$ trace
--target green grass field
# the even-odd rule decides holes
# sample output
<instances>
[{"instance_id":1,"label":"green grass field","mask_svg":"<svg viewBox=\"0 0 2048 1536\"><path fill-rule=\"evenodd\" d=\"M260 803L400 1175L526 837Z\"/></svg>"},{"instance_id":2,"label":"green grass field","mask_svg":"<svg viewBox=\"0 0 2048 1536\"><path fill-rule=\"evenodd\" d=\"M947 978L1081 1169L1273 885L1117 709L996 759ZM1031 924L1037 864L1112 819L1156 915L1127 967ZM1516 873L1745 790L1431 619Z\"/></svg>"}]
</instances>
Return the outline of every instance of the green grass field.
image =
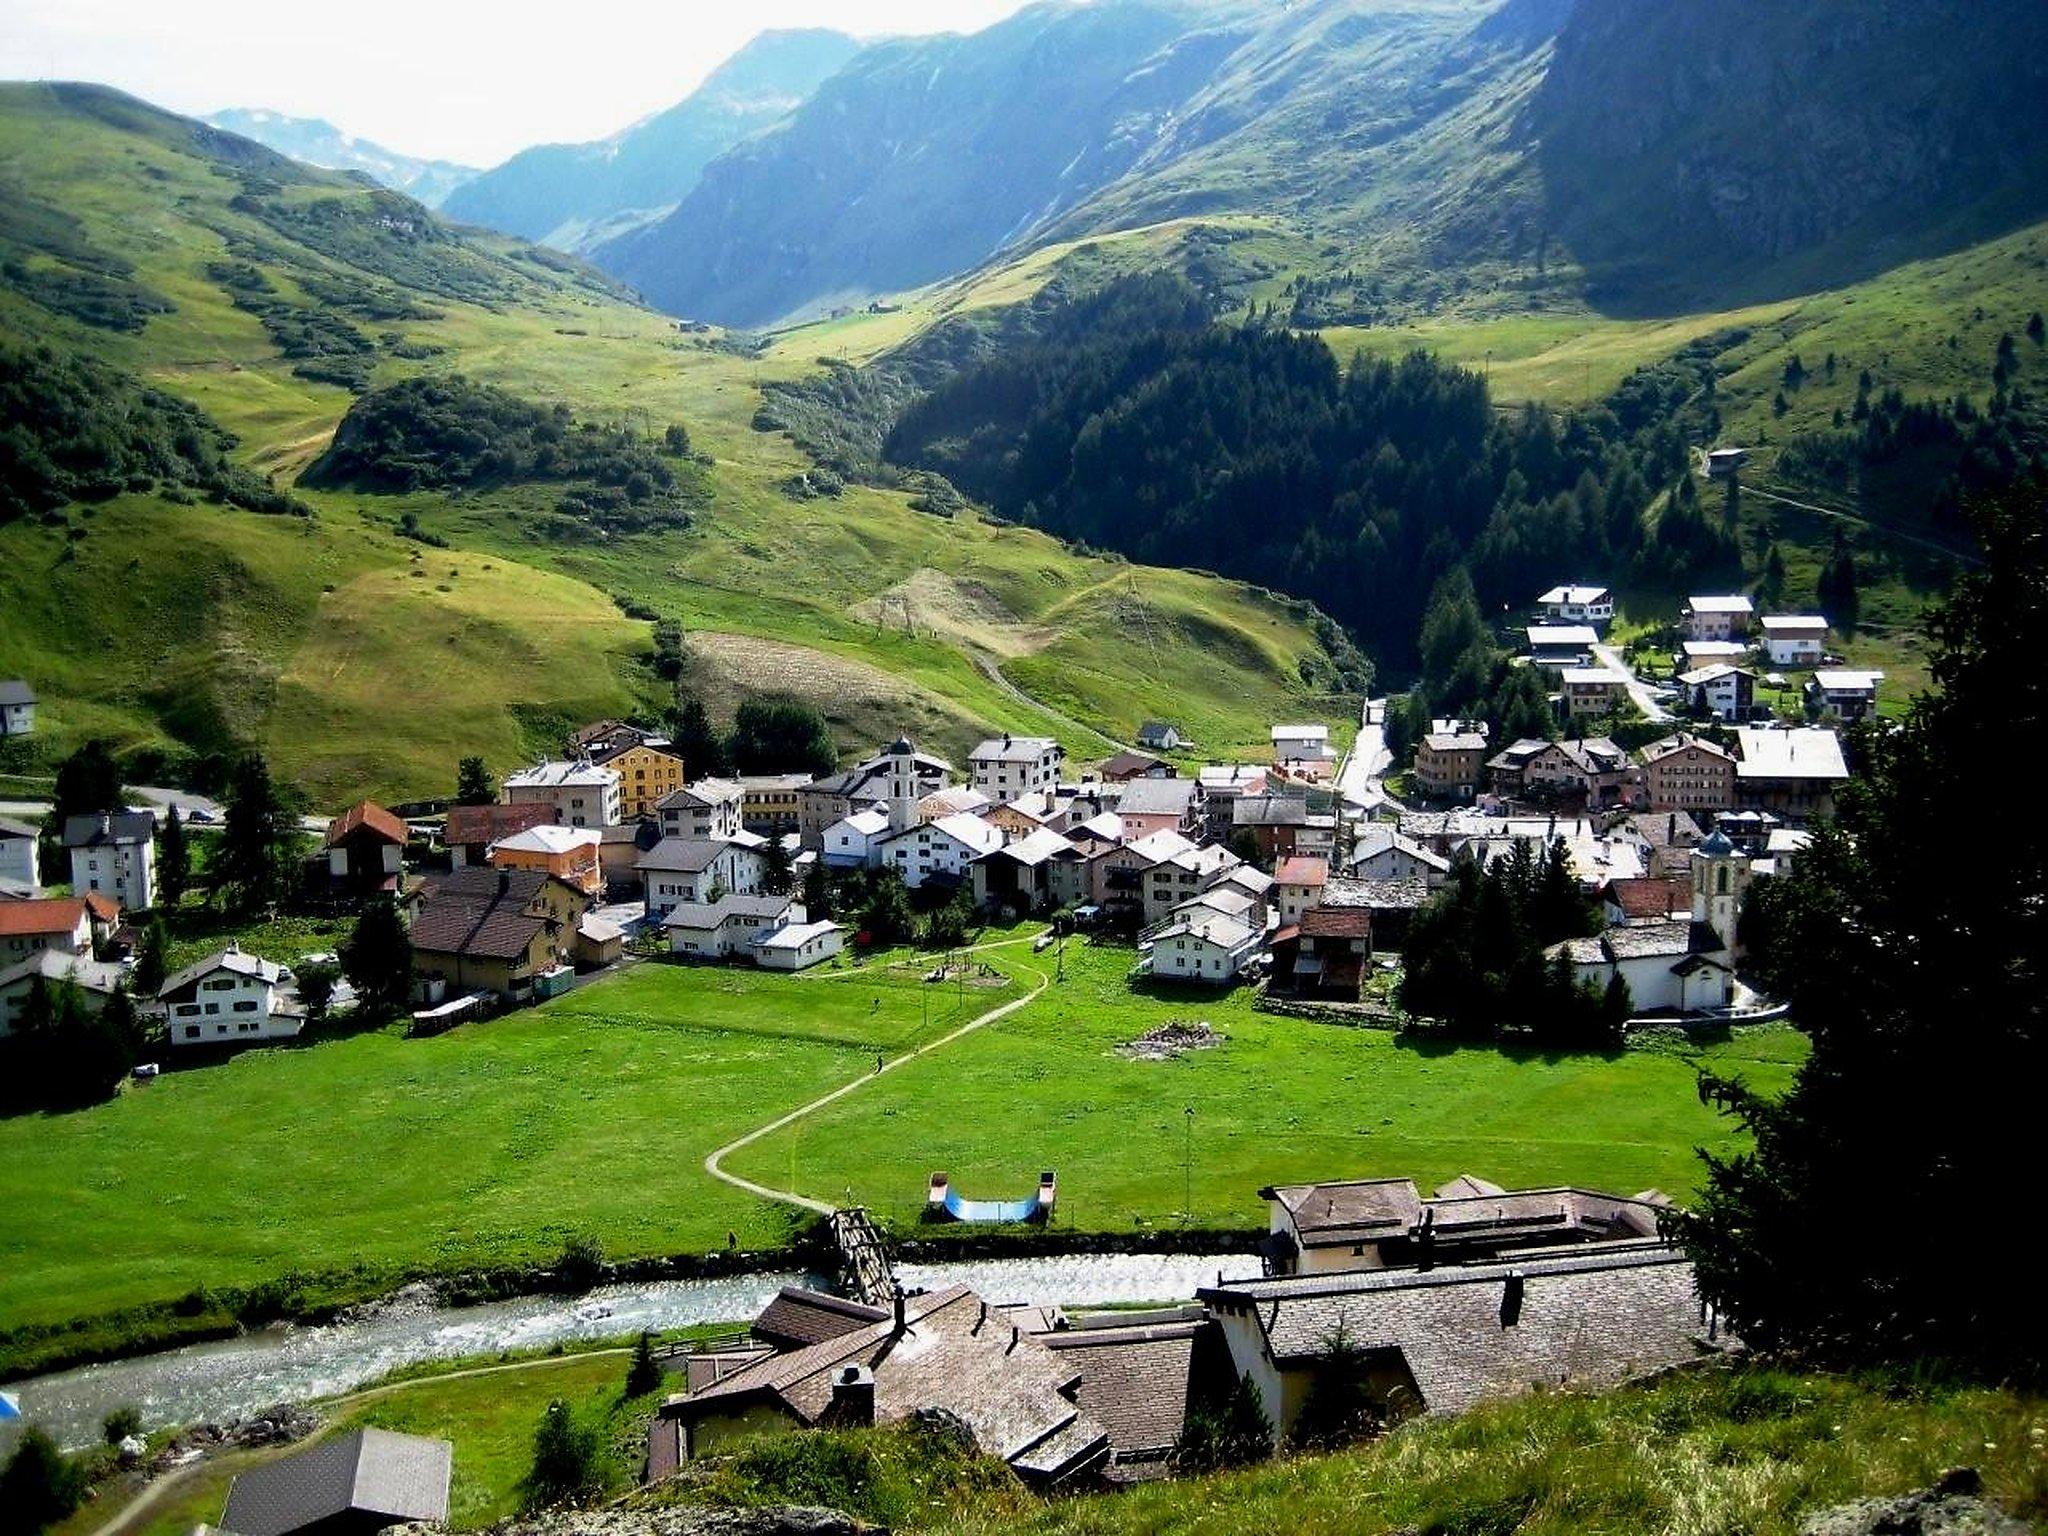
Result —
<instances>
[{"instance_id":1,"label":"green grass field","mask_svg":"<svg viewBox=\"0 0 2048 1536\"><path fill-rule=\"evenodd\" d=\"M700 1164L719 1145L1018 994L1047 960L1021 946L986 953L1004 975L984 985L922 985L922 962L792 977L646 964L542 1007L421 1041L378 1032L172 1073L86 1112L0 1120L0 1326L46 1324L294 1274L324 1277L341 1294L370 1294L407 1275L553 1260L572 1236L594 1237L613 1258L786 1241L792 1213L710 1179ZM899 1070L730 1160L732 1172L834 1201L849 1193L895 1221L914 1220L930 1169L948 1168L965 1189L1022 1190L1047 1166L1060 1171L1062 1227L1110 1231L1177 1225L1183 1204L1184 1107L1194 1106L1194 1221L1258 1225L1260 1184L1310 1176L1405 1173L1429 1183L1467 1169L1510 1183L1580 1182L1620 1189L1692 1187L1695 1145L1731 1146L1733 1131L1696 1102L1693 1061L1648 1050L1604 1057L1520 1058L1489 1050L1418 1051L1389 1035L1253 1014L1243 996L1196 1002L1133 996L1123 987L1130 951L1070 948L1066 982L1006 1019ZM1231 1035L1228 1045L1173 1064L1127 1062L1110 1047L1166 1020L1206 1017ZM1803 1042L1776 1029L1706 1050L1705 1058L1769 1087L1783 1084Z\"/></svg>"}]
</instances>

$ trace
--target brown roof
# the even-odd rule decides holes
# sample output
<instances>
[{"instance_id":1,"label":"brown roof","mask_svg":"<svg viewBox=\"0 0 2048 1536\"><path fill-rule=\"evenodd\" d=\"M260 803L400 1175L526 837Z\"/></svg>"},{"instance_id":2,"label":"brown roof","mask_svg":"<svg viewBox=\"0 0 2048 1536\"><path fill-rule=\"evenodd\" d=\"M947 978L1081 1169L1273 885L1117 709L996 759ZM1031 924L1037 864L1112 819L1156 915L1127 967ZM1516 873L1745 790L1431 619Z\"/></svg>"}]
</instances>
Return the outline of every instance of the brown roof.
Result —
<instances>
[{"instance_id":1,"label":"brown roof","mask_svg":"<svg viewBox=\"0 0 2048 1536\"><path fill-rule=\"evenodd\" d=\"M1423 1202L1411 1178L1390 1178L1305 1185L1271 1187L1260 1190L1261 1198L1279 1201L1290 1213L1295 1229L1306 1243L1315 1234L1325 1243L1337 1244L1406 1233L1422 1215Z\"/></svg>"},{"instance_id":2,"label":"brown roof","mask_svg":"<svg viewBox=\"0 0 2048 1536\"><path fill-rule=\"evenodd\" d=\"M544 802L451 807L447 814L444 843L449 846L469 846L486 844L554 821L554 809Z\"/></svg>"},{"instance_id":3,"label":"brown roof","mask_svg":"<svg viewBox=\"0 0 2048 1536\"><path fill-rule=\"evenodd\" d=\"M1371 939L1371 909L1366 907L1350 907L1336 908L1316 907L1303 912L1299 924L1299 932L1306 937Z\"/></svg>"},{"instance_id":4,"label":"brown roof","mask_svg":"<svg viewBox=\"0 0 2048 1536\"><path fill-rule=\"evenodd\" d=\"M1627 918L1668 919L1673 912L1690 910L1690 883L1682 878L1634 878L1610 881L1607 888L1607 895Z\"/></svg>"},{"instance_id":5,"label":"brown roof","mask_svg":"<svg viewBox=\"0 0 2048 1536\"><path fill-rule=\"evenodd\" d=\"M1045 1336L1045 1346L1075 1363L1082 1373L1078 1399L1080 1407L1104 1426L1116 1460L1163 1461L1178 1443L1186 1421L1198 1338L1207 1324L1189 1319L1153 1324L1072 1329Z\"/></svg>"},{"instance_id":6,"label":"brown roof","mask_svg":"<svg viewBox=\"0 0 2048 1536\"><path fill-rule=\"evenodd\" d=\"M890 1311L813 1290L793 1286L783 1288L756 1319L751 1330L756 1337L783 1349L795 1349L837 1338L890 1317Z\"/></svg>"},{"instance_id":7,"label":"brown roof","mask_svg":"<svg viewBox=\"0 0 2048 1536\"><path fill-rule=\"evenodd\" d=\"M515 891L500 899L479 902L444 893L431 893L412 922L411 937L417 953L511 959L524 955L535 938L547 930L549 919L527 915L524 909L530 897L521 898Z\"/></svg>"},{"instance_id":8,"label":"brown roof","mask_svg":"<svg viewBox=\"0 0 2048 1536\"><path fill-rule=\"evenodd\" d=\"M367 829L389 842L404 846L408 836L406 825L397 815L367 800L355 805L330 822L326 837L326 846L332 847L360 829Z\"/></svg>"},{"instance_id":9,"label":"brown roof","mask_svg":"<svg viewBox=\"0 0 2048 1536\"><path fill-rule=\"evenodd\" d=\"M1277 865L1273 874L1274 883L1279 885L1318 886L1324 884L1329 875L1329 862L1321 857L1306 855L1295 855L1282 859Z\"/></svg>"},{"instance_id":10,"label":"brown roof","mask_svg":"<svg viewBox=\"0 0 2048 1536\"><path fill-rule=\"evenodd\" d=\"M102 892L87 892L81 899L88 913L98 922L107 923L118 921L122 910L118 901Z\"/></svg>"},{"instance_id":11,"label":"brown roof","mask_svg":"<svg viewBox=\"0 0 2048 1536\"><path fill-rule=\"evenodd\" d=\"M1166 765L1163 760L1149 753L1124 751L1118 753L1103 761L1099 768L1104 779L1113 780L1135 775L1149 773L1152 769Z\"/></svg>"},{"instance_id":12,"label":"brown roof","mask_svg":"<svg viewBox=\"0 0 2048 1536\"><path fill-rule=\"evenodd\" d=\"M85 901L77 898L47 898L0 902L0 937L34 936L75 931L87 912Z\"/></svg>"}]
</instances>

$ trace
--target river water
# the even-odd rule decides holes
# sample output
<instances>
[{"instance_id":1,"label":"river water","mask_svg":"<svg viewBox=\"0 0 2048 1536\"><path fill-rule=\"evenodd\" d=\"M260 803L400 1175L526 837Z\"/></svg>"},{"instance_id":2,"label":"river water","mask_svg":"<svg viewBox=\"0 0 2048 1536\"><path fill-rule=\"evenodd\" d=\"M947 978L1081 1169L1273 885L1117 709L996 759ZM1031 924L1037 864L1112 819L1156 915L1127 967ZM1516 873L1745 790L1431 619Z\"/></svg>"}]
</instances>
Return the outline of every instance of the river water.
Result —
<instances>
[{"instance_id":1,"label":"river water","mask_svg":"<svg viewBox=\"0 0 2048 1536\"><path fill-rule=\"evenodd\" d=\"M69 1447L92 1442L106 1413L123 1404L139 1408L146 1427L234 1420L281 1402L299 1402L351 1392L399 1367L424 1361L455 1360L708 1323L749 1321L783 1285L804 1283L806 1276L780 1272L717 1279L667 1281L605 1287L574 1298L537 1296L455 1309L401 1300L359 1319L327 1326L270 1328L236 1338L90 1366L9 1384L25 1420L40 1424ZM1197 1287L1260 1273L1256 1255L1112 1254L897 1265L898 1280L911 1289L966 1283L992 1302L1026 1301L1072 1307L1186 1300Z\"/></svg>"}]
</instances>

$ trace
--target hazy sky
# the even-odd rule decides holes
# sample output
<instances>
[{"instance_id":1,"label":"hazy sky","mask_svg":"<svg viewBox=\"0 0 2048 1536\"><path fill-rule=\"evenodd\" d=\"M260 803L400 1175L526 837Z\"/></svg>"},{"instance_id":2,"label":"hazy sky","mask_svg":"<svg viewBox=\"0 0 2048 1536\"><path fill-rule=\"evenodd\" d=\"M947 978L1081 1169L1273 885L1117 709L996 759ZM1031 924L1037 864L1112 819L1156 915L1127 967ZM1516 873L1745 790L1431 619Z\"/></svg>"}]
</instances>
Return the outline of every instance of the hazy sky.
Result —
<instances>
[{"instance_id":1,"label":"hazy sky","mask_svg":"<svg viewBox=\"0 0 2048 1536\"><path fill-rule=\"evenodd\" d=\"M321 118L397 151L489 166L530 143L600 138L677 100L750 37L771 27L828 26L863 36L975 29L1019 9L1025 0L587 0L582 4L527 0L0 0L0 78L80 79L110 83L176 111L197 114L237 105Z\"/></svg>"}]
</instances>

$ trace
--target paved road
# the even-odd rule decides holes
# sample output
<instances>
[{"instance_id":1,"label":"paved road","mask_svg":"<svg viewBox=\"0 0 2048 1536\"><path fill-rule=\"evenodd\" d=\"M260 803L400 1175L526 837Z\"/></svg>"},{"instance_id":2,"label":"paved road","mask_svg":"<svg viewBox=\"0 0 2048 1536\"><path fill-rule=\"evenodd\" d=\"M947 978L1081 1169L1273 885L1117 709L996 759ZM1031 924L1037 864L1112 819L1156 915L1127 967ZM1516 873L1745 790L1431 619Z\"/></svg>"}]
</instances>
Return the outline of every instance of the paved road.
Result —
<instances>
[{"instance_id":1,"label":"paved road","mask_svg":"<svg viewBox=\"0 0 2048 1536\"><path fill-rule=\"evenodd\" d=\"M1651 694L1647 686L1637 677L1620 652L1602 641L1592 647L1594 656L1601 666L1618 672L1627 678L1627 690L1632 700L1650 721L1657 723L1668 722L1674 718L1668 709Z\"/></svg>"},{"instance_id":2,"label":"paved road","mask_svg":"<svg viewBox=\"0 0 2048 1536\"><path fill-rule=\"evenodd\" d=\"M1339 794L1349 803L1361 809L1371 809L1387 799L1380 777L1391 764L1391 754L1385 743L1384 728L1387 699L1372 699L1365 702L1361 712L1361 725L1353 746L1340 766L1336 782Z\"/></svg>"}]
</instances>

